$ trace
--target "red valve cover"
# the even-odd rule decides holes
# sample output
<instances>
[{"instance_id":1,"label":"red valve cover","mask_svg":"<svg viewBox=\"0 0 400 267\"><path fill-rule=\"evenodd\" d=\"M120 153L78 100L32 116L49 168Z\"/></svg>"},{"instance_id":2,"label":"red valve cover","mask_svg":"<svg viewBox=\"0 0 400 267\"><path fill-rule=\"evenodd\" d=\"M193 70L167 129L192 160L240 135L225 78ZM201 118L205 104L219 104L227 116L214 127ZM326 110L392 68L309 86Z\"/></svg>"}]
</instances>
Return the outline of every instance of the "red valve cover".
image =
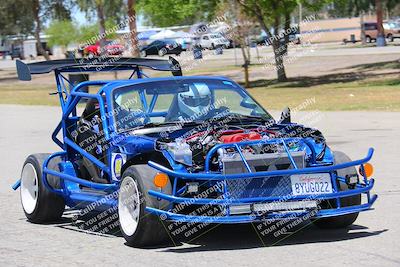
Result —
<instances>
[{"instance_id":1,"label":"red valve cover","mask_svg":"<svg viewBox=\"0 0 400 267\"><path fill-rule=\"evenodd\" d=\"M249 140L258 140L262 138L262 137L259 133L255 132L250 132L248 133L239 133L227 135L224 135L220 137L220 141L224 143L232 143L244 141Z\"/></svg>"}]
</instances>

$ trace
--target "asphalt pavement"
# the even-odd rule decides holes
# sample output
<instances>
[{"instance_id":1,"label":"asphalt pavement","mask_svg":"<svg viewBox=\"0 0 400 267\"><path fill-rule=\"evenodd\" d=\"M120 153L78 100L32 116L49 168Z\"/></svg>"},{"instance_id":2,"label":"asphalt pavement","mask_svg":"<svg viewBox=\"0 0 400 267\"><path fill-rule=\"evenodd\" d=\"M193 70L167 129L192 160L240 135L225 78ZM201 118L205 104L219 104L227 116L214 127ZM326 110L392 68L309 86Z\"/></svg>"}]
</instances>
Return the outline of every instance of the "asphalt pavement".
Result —
<instances>
[{"instance_id":1,"label":"asphalt pavement","mask_svg":"<svg viewBox=\"0 0 400 267\"><path fill-rule=\"evenodd\" d=\"M344 151L353 159L364 157L369 147L375 147L375 153L372 160L375 170L376 185L374 191L379 197L372 211L361 213L355 224L348 230L320 230L311 225L283 234L278 239L264 238L250 225L212 227L194 239L177 241L175 246L166 246L148 249L139 249L126 246L123 237L117 234L112 235L80 230L70 223L69 214L65 215L63 221L57 224L38 225L27 222L22 210L18 191L12 191L11 186L19 177L23 163L27 155L33 153L57 151L57 147L52 142L50 136L62 114L58 107L45 107L6 105L0 105L0 250L0 266L74 266L78 265L97 266L234 266L337 266L346 264L352 266L400 266L400 260L400 212L400 173L399 168L400 128L400 113L392 112L301 112L294 115L294 119L317 127L324 133L332 149Z\"/></svg>"}]
</instances>

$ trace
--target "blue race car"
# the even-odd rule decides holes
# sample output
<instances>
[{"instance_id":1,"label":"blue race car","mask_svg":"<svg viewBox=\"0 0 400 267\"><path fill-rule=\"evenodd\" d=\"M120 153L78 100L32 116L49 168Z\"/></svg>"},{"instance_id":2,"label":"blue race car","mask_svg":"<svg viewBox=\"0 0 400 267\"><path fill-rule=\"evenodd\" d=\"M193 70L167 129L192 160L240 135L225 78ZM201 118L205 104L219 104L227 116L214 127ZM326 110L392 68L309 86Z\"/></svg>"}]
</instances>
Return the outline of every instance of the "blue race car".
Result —
<instances>
[{"instance_id":1,"label":"blue race car","mask_svg":"<svg viewBox=\"0 0 400 267\"><path fill-rule=\"evenodd\" d=\"M29 221L36 223L55 221L61 218L66 206L72 209L102 211L113 208L117 213L121 232L129 245L142 246L157 244L167 240L170 223L238 224L290 218L295 219L308 214L314 224L322 228L339 228L351 225L361 211L369 210L378 196L369 194L373 186L371 158L374 150L370 148L365 158L352 162L343 152L331 151L320 131L291 122L289 109L285 110L278 122L238 84L224 77L183 76L179 63L171 57L167 60L124 58L109 60L104 59L58 60L27 64L16 61L19 80L30 80L32 74L50 73L54 70L62 114L61 120L51 136L62 151L51 154L34 154L29 156L24 163L20 180L12 187L16 190L19 186L23 210ZM127 80L86 81L73 85L64 73L97 72L131 71ZM174 76L162 78L150 78L142 71L146 69L171 72ZM367 196L363 204L361 199L362 195Z\"/></svg>"}]
</instances>

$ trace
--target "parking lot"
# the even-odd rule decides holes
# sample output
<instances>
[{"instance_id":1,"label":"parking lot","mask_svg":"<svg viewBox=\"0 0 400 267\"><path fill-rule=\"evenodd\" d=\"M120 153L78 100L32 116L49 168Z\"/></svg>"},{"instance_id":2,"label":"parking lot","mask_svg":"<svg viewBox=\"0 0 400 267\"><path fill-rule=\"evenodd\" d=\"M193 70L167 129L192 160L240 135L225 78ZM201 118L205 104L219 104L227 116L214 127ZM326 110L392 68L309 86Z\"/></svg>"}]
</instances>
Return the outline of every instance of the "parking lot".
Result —
<instances>
[{"instance_id":1,"label":"parking lot","mask_svg":"<svg viewBox=\"0 0 400 267\"><path fill-rule=\"evenodd\" d=\"M91 266L105 265L162 266L185 266L191 264L201 266L239 265L244 266L288 265L307 266L311 264L318 266L335 266L344 264L363 266L400 266L400 247L398 243L400 232L398 225L400 218L400 173L397 169L400 152L400 128L398 112L369 112L363 111L345 112L321 112L313 125L322 131L333 149L345 152L355 159L365 156L369 147L375 147L375 152L372 162L375 168L374 176L376 180L375 191L379 196L374 210L360 214L355 224L349 230L319 230L312 226L297 229L281 236L277 239L269 236L260 237L251 225L227 226L215 226L193 239L177 241L177 246L171 246L147 249L138 249L125 246L123 237L116 235L103 235L93 232L84 232L73 226L68 214L60 224L37 225L27 222L20 205L19 192L12 191L11 186L18 178L24 161L27 155L34 153L55 151L56 147L51 141L50 136L61 115L59 107L0 105L1 121L0 130L0 215L0 266L47 266L68 265L72 266L85 264ZM300 112L294 115L294 121L304 119L308 113ZM272 112L276 116L280 112Z\"/></svg>"}]
</instances>

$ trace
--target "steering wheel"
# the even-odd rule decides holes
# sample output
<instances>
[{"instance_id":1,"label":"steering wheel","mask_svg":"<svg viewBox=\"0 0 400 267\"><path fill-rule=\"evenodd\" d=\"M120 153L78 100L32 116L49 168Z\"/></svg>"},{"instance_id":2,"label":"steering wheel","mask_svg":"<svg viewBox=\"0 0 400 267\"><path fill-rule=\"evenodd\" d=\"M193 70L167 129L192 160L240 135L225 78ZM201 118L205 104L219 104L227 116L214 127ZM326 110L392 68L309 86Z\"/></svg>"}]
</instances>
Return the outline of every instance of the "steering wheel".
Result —
<instances>
[{"instance_id":1,"label":"steering wheel","mask_svg":"<svg viewBox=\"0 0 400 267\"><path fill-rule=\"evenodd\" d=\"M143 118L143 123L145 124L149 122L150 122L150 118L146 112L140 110L130 111L132 110L127 110L116 104L116 110L119 110L116 114L116 121L124 124L123 125L123 126L127 125L129 126L128 128L138 126L138 119ZM125 128L126 128L126 127L122 127Z\"/></svg>"},{"instance_id":2,"label":"steering wheel","mask_svg":"<svg viewBox=\"0 0 400 267\"><path fill-rule=\"evenodd\" d=\"M210 110L207 114L203 114L203 115L197 118L200 120L210 119L218 116L222 116L220 115L227 112L225 111L229 111L229 108L225 107L226 106L221 106L221 107L214 109Z\"/></svg>"}]
</instances>

